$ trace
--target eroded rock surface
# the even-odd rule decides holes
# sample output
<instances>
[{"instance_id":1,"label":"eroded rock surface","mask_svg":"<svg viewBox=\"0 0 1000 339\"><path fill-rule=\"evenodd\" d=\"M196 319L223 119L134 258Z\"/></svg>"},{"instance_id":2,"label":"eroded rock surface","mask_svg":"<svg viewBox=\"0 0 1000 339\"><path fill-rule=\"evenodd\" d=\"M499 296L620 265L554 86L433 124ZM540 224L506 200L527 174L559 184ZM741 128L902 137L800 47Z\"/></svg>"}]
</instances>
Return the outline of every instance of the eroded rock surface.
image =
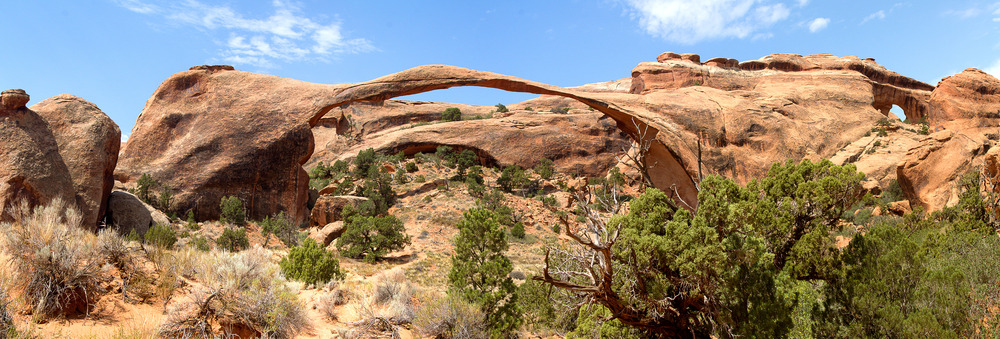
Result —
<instances>
[{"instance_id":1,"label":"eroded rock surface","mask_svg":"<svg viewBox=\"0 0 1000 339\"><path fill-rule=\"evenodd\" d=\"M42 117L25 106L30 98L22 89L3 91L0 95L0 145L0 220L10 220L13 208L27 202L30 207L49 204L57 198L73 206L76 202L70 172L60 155L55 137L52 130Z\"/></svg>"},{"instance_id":2,"label":"eroded rock surface","mask_svg":"<svg viewBox=\"0 0 1000 339\"><path fill-rule=\"evenodd\" d=\"M62 94L50 98L31 106L31 110L39 114L49 125L55 137L61 157L69 170L76 196L76 203L81 210L84 226L94 231L105 212L108 199L114 183L113 173L117 163L121 137L121 133L117 125L93 103L72 95Z\"/></svg>"}]
</instances>

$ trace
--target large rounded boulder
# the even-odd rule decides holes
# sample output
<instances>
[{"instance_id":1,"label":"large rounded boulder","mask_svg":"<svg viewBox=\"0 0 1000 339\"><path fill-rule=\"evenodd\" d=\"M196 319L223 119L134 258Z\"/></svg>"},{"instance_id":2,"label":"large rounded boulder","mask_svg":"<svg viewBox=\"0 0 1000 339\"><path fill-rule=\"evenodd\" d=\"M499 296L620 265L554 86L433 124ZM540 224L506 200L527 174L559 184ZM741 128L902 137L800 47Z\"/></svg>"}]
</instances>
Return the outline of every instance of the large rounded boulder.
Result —
<instances>
[{"instance_id":1,"label":"large rounded boulder","mask_svg":"<svg viewBox=\"0 0 1000 339\"><path fill-rule=\"evenodd\" d=\"M49 204L56 199L74 203L73 185L69 171L58 151L56 139L48 123L37 114L25 106L30 98L22 89L3 91L0 95L0 220L11 220L11 212L22 203L27 203L29 207Z\"/></svg>"},{"instance_id":2,"label":"large rounded boulder","mask_svg":"<svg viewBox=\"0 0 1000 339\"><path fill-rule=\"evenodd\" d=\"M121 137L120 129L111 119L94 104L78 97L62 93L31 106L31 110L37 113L47 122L53 133L62 159L69 171L76 197L76 203L82 214L82 221L87 229L95 229L105 213L108 199L114 183L113 173L117 163Z\"/></svg>"},{"instance_id":3,"label":"large rounded boulder","mask_svg":"<svg viewBox=\"0 0 1000 339\"><path fill-rule=\"evenodd\" d=\"M302 166L312 154L313 142L309 121L322 110L330 110L321 101L333 89L328 85L315 84L273 76L237 71L228 66L197 66L188 71L177 73L163 82L147 102L130 135L129 141L122 150L115 178L127 185L132 185L145 173L161 184L155 190L169 190L174 194L168 206L157 206L164 210L182 215L192 210L197 220L219 219L221 198L232 195L242 200L250 218L259 219L284 211L298 223L307 219L308 176Z\"/></svg>"}]
</instances>

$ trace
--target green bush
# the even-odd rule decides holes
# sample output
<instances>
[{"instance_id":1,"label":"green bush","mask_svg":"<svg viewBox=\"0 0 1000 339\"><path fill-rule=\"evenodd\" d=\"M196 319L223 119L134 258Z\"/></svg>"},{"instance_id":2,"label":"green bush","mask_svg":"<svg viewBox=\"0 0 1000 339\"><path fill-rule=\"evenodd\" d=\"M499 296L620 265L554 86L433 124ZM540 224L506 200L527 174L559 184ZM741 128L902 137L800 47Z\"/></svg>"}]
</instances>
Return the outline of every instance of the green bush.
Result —
<instances>
[{"instance_id":1,"label":"green bush","mask_svg":"<svg viewBox=\"0 0 1000 339\"><path fill-rule=\"evenodd\" d=\"M514 224L514 225L511 229L511 235L516 238L519 239L524 239L526 235L524 225L520 222Z\"/></svg>"},{"instance_id":2,"label":"green bush","mask_svg":"<svg viewBox=\"0 0 1000 339\"><path fill-rule=\"evenodd\" d=\"M249 248L249 241L245 229L241 228L235 229L226 227L222 234L215 240L218 247L231 252L237 252Z\"/></svg>"},{"instance_id":3,"label":"green bush","mask_svg":"<svg viewBox=\"0 0 1000 339\"><path fill-rule=\"evenodd\" d=\"M371 215L381 215L387 213L390 207L396 203L396 193L391 184L391 178L389 174L382 171L376 167L371 167L368 172L367 177L363 184L357 188L356 195L368 198L375 208Z\"/></svg>"},{"instance_id":4,"label":"green bush","mask_svg":"<svg viewBox=\"0 0 1000 339\"><path fill-rule=\"evenodd\" d=\"M416 162L408 162L407 164L406 162L405 168L406 172L411 173L417 172L419 170L417 165Z\"/></svg>"},{"instance_id":5,"label":"green bush","mask_svg":"<svg viewBox=\"0 0 1000 339\"><path fill-rule=\"evenodd\" d=\"M417 175L414 181L414 182L418 183L422 183L426 182L426 177L423 175Z\"/></svg>"},{"instance_id":6,"label":"green bush","mask_svg":"<svg viewBox=\"0 0 1000 339\"><path fill-rule=\"evenodd\" d=\"M269 237L268 235L273 234L288 246L293 246L296 242L296 227L292 226L292 222L283 211L271 217L267 217L262 221L260 223L261 233L265 240L264 246L268 244Z\"/></svg>"},{"instance_id":7,"label":"green bush","mask_svg":"<svg viewBox=\"0 0 1000 339\"><path fill-rule=\"evenodd\" d=\"M410 243L410 237L405 233L405 229L401 221L393 215L381 216L371 216L355 215L346 218L345 232L337 241L337 246L341 254L347 257L358 259L362 259L366 262L374 262L380 259L390 252L401 249ZM345 214L350 214L351 207L345 208Z\"/></svg>"},{"instance_id":8,"label":"green bush","mask_svg":"<svg viewBox=\"0 0 1000 339\"><path fill-rule=\"evenodd\" d=\"M145 243L155 246L167 249L171 249L177 241L177 236L175 231L169 226L157 223L147 230L144 237Z\"/></svg>"},{"instance_id":9,"label":"green bush","mask_svg":"<svg viewBox=\"0 0 1000 339\"><path fill-rule=\"evenodd\" d=\"M136 182L137 185L133 192L139 199L148 204L153 205L152 194L151 190L160 184L150 175L144 172Z\"/></svg>"},{"instance_id":10,"label":"green bush","mask_svg":"<svg viewBox=\"0 0 1000 339\"><path fill-rule=\"evenodd\" d=\"M311 238L307 238L301 246L297 246L290 249L289 254L280 261L279 265L284 275L290 279L298 280L316 286L320 284L324 284L334 279L342 279L344 275L341 271L339 261L328 251L319 245L316 241Z\"/></svg>"},{"instance_id":11,"label":"green bush","mask_svg":"<svg viewBox=\"0 0 1000 339\"><path fill-rule=\"evenodd\" d=\"M205 237L199 236L197 236L193 238L191 242L196 249L200 251L206 252L210 250L209 240Z\"/></svg>"},{"instance_id":12,"label":"green bush","mask_svg":"<svg viewBox=\"0 0 1000 339\"><path fill-rule=\"evenodd\" d=\"M520 189L526 186L529 180L523 170L518 165L511 165L504 168L500 176L496 181L502 190L509 193L516 189Z\"/></svg>"},{"instance_id":13,"label":"green bush","mask_svg":"<svg viewBox=\"0 0 1000 339\"><path fill-rule=\"evenodd\" d=\"M372 147L359 152L354 161L354 178L362 178L366 176L370 173L370 169L374 167L377 168L378 155Z\"/></svg>"},{"instance_id":14,"label":"green bush","mask_svg":"<svg viewBox=\"0 0 1000 339\"><path fill-rule=\"evenodd\" d=\"M552 160L546 158L541 159L543 160L538 161L534 168L535 173L539 175L543 179L549 179L554 173Z\"/></svg>"},{"instance_id":15,"label":"green bush","mask_svg":"<svg viewBox=\"0 0 1000 339\"><path fill-rule=\"evenodd\" d=\"M441 119L443 121L449 122L452 121L458 121L462 120L461 113L460 109L453 107L451 107L442 112Z\"/></svg>"},{"instance_id":16,"label":"green bush","mask_svg":"<svg viewBox=\"0 0 1000 339\"><path fill-rule=\"evenodd\" d=\"M472 208L463 213L463 218L458 224L459 234L455 239L455 253L452 257L452 267L449 273L449 293L460 297L479 306L486 316L485 323L492 336L497 337L517 329L521 321L521 311L517 304L516 286L511 279L512 263L505 253L508 248L506 234L496 220L495 213L483 208Z\"/></svg>"},{"instance_id":17,"label":"green bush","mask_svg":"<svg viewBox=\"0 0 1000 339\"><path fill-rule=\"evenodd\" d=\"M196 231L200 230L201 226L199 225L195 219L193 210L189 210L187 216L187 226L186 224L187 229L192 231Z\"/></svg>"},{"instance_id":18,"label":"green bush","mask_svg":"<svg viewBox=\"0 0 1000 339\"><path fill-rule=\"evenodd\" d=\"M507 107L501 103L497 103L499 104L495 105L496 109L497 107L496 112L500 113L504 113L509 111Z\"/></svg>"},{"instance_id":19,"label":"green bush","mask_svg":"<svg viewBox=\"0 0 1000 339\"><path fill-rule=\"evenodd\" d=\"M221 211L220 222L241 226L246 223L246 213L243 207L242 201L238 198L234 196L227 196L222 198L220 205Z\"/></svg>"}]
</instances>

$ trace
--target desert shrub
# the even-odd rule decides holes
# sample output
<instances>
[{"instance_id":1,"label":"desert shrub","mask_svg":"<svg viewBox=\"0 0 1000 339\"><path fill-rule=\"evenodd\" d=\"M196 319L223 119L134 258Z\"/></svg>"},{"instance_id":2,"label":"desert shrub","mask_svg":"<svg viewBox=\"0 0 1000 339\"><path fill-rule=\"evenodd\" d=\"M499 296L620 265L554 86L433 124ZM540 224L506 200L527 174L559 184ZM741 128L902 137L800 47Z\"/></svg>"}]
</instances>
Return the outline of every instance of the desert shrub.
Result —
<instances>
[{"instance_id":1,"label":"desert shrub","mask_svg":"<svg viewBox=\"0 0 1000 339\"><path fill-rule=\"evenodd\" d=\"M277 267L269 261L270 253L260 247L239 253L216 252L203 262L196 277L202 284L194 288L189 295L190 301L172 304L167 310L167 320L160 326L158 334L163 337L215 337L221 334L227 337L235 335L248 335L269 338L291 338L309 325L303 306L277 273ZM215 328L220 328L223 333L215 333Z\"/></svg>"},{"instance_id":2,"label":"desert shrub","mask_svg":"<svg viewBox=\"0 0 1000 339\"><path fill-rule=\"evenodd\" d=\"M475 165L478 161L478 157L475 152L468 149L465 149L460 152L450 154L450 161L456 165L457 173L458 178L464 178L466 174L466 170Z\"/></svg>"},{"instance_id":3,"label":"desert shrub","mask_svg":"<svg viewBox=\"0 0 1000 339\"><path fill-rule=\"evenodd\" d=\"M422 183L426 182L426 177L423 175L417 175L414 181L414 182L418 183Z\"/></svg>"},{"instance_id":4,"label":"desert shrub","mask_svg":"<svg viewBox=\"0 0 1000 339\"><path fill-rule=\"evenodd\" d=\"M144 237L145 243L155 246L167 249L171 249L177 241L177 236L175 231L169 226L158 223L156 223L148 229Z\"/></svg>"},{"instance_id":5,"label":"desert shrub","mask_svg":"<svg viewBox=\"0 0 1000 339\"><path fill-rule=\"evenodd\" d=\"M579 309L575 329L571 332L567 333L566 338L607 338L611 337L625 339L649 337L648 335L632 327L626 326L616 319L611 319L611 313L604 306L597 304L584 306Z\"/></svg>"},{"instance_id":6,"label":"desert shrub","mask_svg":"<svg viewBox=\"0 0 1000 339\"><path fill-rule=\"evenodd\" d=\"M561 230L560 225L558 224L553 224L551 228L551 229L554 233L559 234Z\"/></svg>"},{"instance_id":7,"label":"desert shrub","mask_svg":"<svg viewBox=\"0 0 1000 339\"><path fill-rule=\"evenodd\" d=\"M460 109L453 107L451 107L446 109L442 112L441 119L443 121L449 122L452 121L458 121L462 120L461 113Z\"/></svg>"},{"instance_id":8,"label":"desert shrub","mask_svg":"<svg viewBox=\"0 0 1000 339\"><path fill-rule=\"evenodd\" d=\"M12 301L7 292L6 286L0 285L0 339L4 339L8 337L14 338L16 328L13 323L13 319L8 312L8 306Z\"/></svg>"},{"instance_id":9,"label":"desert shrub","mask_svg":"<svg viewBox=\"0 0 1000 339\"><path fill-rule=\"evenodd\" d=\"M335 286L328 289L326 292L319 296L316 307L320 310L321 314L327 319L332 321L338 319L337 313L335 311L337 306L344 305L347 298L345 290Z\"/></svg>"},{"instance_id":10,"label":"desert shrub","mask_svg":"<svg viewBox=\"0 0 1000 339\"><path fill-rule=\"evenodd\" d=\"M520 167L516 165L511 165L506 167L502 170L501 175L496 182L502 190L509 193L516 189L520 189L528 185L529 178Z\"/></svg>"},{"instance_id":11,"label":"desert shrub","mask_svg":"<svg viewBox=\"0 0 1000 339\"><path fill-rule=\"evenodd\" d=\"M410 237L406 234L402 222L393 215L381 216L373 216L355 215L345 218L345 232L337 241L337 246L341 254L350 258L363 259L367 262L373 262L382 258L391 251L402 249L410 243ZM351 208L347 208L345 214L350 214Z\"/></svg>"},{"instance_id":12,"label":"desert shrub","mask_svg":"<svg viewBox=\"0 0 1000 339\"><path fill-rule=\"evenodd\" d=\"M486 190L486 186L480 182L477 181L473 178L467 176L466 181L467 186L469 195L473 197L482 197Z\"/></svg>"},{"instance_id":13,"label":"desert shrub","mask_svg":"<svg viewBox=\"0 0 1000 339\"><path fill-rule=\"evenodd\" d=\"M265 239L264 246L268 244L269 237L268 235L273 234L288 246L293 246L296 242L296 232L297 228L292 225L292 222L283 211L271 217L267 217L262 221L260 222L261 232Z\"/></svg>"},{"instance_id":14,"label":"desert shrub","mask_svg":"<svg viewBox=\"0 0 1000 339\"><path fill-rule=\"evenodd\" d=\"M209 241L206 237L199 236L197 236L193 238L191 242L193 245L197 250L206 252L210 250L210 246Z\"/></svg>"},{"instance_id":15,"label":"desert shrub","mask_svg":"<svg viewBox=\"0 0 1000 339\"><path fill-rule=\"evenodd\" d=\"M880 200L884 203L888 203L903 200L906 198L904 193L902 189L897 180L891 180L886 190L882 192L880 196Z\"/></svg>"},{"instance_id":16,"label":"desert shrub","mask_svg":"<svg viewBox=\"0 0 1000 339\"><path fill-rule=\"evenodd\" d=\"M925 123L923 124L922 124L918 132L918 134L923 135L928 135L929 133L929 125Z\"/></svg>"},{"instance_id":17,"label":"desert shrub","mask_svg":"<svg viewBox=\"0 0 1000 339\"><path fill-rule=\"evenodd\" d=\"M100 278L100 270L104 262L95 236L79 227L80 213L57 198L51 205L31 208L25 203L11 211L14 220L0 224L3 250L10 255L13 287L31 308L36 320L43 321L54 316L87 311L98 295L97 284Z\"/></svg>"},{"instance_id":18,"label":"desert shrub","mask_svg":"<svg viewBox=\"0 0 1000 339\"><path fill-rule=\"evenodd\" d=\"M143 173L140 177L136 182L136 186L133 190L129 190L134 194L141 200L146 203L152 205L153 203L152 196L152 189L160 184L147 173Z\"/></svg>"},{"instance_id":19,"label":"desert shrub","mask_svg":"<svg viewBox=\"0 0 1000 339\"><path fill-rule=\"evenodd\" d=\"M223 232L215 241L218 247L231 252L237 252L249 248L249 241L245 229L241 228L237 229L226 227Z\"/></svg>"},{"instance_id":20,"label":"desert shrub","mask_svg":"<svg viewBox=\"0 0 1000 339\"><path fill-rule=\"evenodd\" d=\"M535 173L539 175L543 179L549 179L554 173L552 160L547 158L543 158L537 163L533 169Z\"/></svg>"},{"instance_id":21,"label":"desert shrub","mask_svg":"<svg viewBox=\"0 0 1000 339\"><path fill-rule=\"evenodd\" d=\"M396 203L396 193L391 184L391 179L389 174L382 171L375 167L369 169L367 178L363 184L357 188L356 195L368 198L370 202L374 205L374 210L370 215L382 215L388 212L389 208Z\"/></svg>"},{"instance_id":22,"label":"desert shrub","mask_svg":"<svg viewBox=\"0 0 1000 339\"><path fill-rule=\"evenodd\" d=\"M406 183L408 182L408 178L405 174L400 172L401 173L396 173L394 176L394 180L397 185L401 185Z\"/></svg>"},{"instance_id":23,"label":"desert shrub","mask_svg":"<svg viewBox=\"0 0 1000 339\"><path fill-rule=\"evenodd\" d=\"M497 103L499 104L495 105L496 109L497 107L496 112L500 113L504 113L509 111L507 107L501 103Z\"/></svg>"},{"instance_id":24,"label":"desert shrub","mask_svg":"<svg viewBox=\"0 0 1000 339\"><path fill-rule=\"evenodd\" d=\"M199 225L195 219L193 210L189 210L187 216L186 222L187 222L186 226L188 230L195 231L196 231L200 230L201 226Z\"/></svg>"},{"instance_id":25,"label":"desert shrub","mask_svg":"<svg viewBox=\"0 0 1000 339\"><path fill-rule=\"evenodd\" d=\"M525 324L533 328L554 328L556 323L560 315L560 311L552 300L554 296L550 297L549 292L550 288L543 283L533 280L529 278L517 288L518 304L522 311L522 318Z\"/></svg>"},{"instance_id":26,"label":"desert shrub","mask_svg":"<svg viewBox=\"0 0 1000 339\"><path fill-rule=\"evenodd\" d=\"M339 261L328 251L311 238L307 238L302 245L291 248L288 255L280 261L279 266L286 277L290 279L302 281L308 284L317 285L320 283L326 283L334 279L342 279L344 275L340 269Z\"/></svg>"},{"instance_id":27,"label":"desert shrub","mask_svg":"<svg viewBox=\"0 0 1000 339\"><path fill-rule=\"evenodd\" d=\"M419 170L417 165L416 162L407 162L405 166L405 171L409 173L413 173L418 171Z\"/></svg>"},{"instance_id":28,"label":"desert shrub","mask_svg":"<svg viewBox=\"0 0 1000 339\"><path fill-rule=\"evenodd\" d=\"M449 293L454 294L480 306L485 316L486 326L494 337L515 330L520 323L520 310L517 305L516 287L509 275L512 270L512 263L505 253L508 248L506 234L498 223L494 212L481 208L471 208L464 213L462 219L458 224L459 234L455 239L455 254L452 258L452 267L449 273Z\"/></svg>"},{"instance_id":29,"label":"desert shrub","mask_svg":"<svg viewBox=\"0 0 1000 339\"><path fill-rule=\"evenodd\" d=\"M389 318L397 322L403 322L407 323L411 322L414 316L413 306L411 300L413 293L413 287L407 279L403 270L396 268L381 273L375 276L374 294L372 296L372 301L376 304L385 306L384 317Z\"/></svg>"},{"instance_id":30,"label":"desert shrub","mask_svg":"<svg viewBox=\"0 0 1000 339\"><path fill-rule=\"evenodd\" d=\"M221 211L220 220L221 222L241 226L245 224L246 220L246 213L243 207L242 201L238 198L234 196L226 196L221 199L220 204Z\"/></svg>"},{"instance_id":31,"label":"desert shrub","mask_svg":"<svg viewBox=\"0 0 1000 339\"><path fill-rule=\"evenodd\" d=\"M378 155L372 147L359 152L354 161L354 176L357 178L365 177L373 167L377 168Z\"/></svg>"},{"instance_id":32,"label":"desert shrub","mask_svg":"<svg viewBox=\"0 0 1000 339\"><path fill-rule=\"evenodd\" d=\"M510 231L512 236L518 239L524 239L526 235L525 233L525 229L522 223L519 222L514 224Z\"/></svg>"},{"instance_id":33,"label":"desert shrub","mask_svg":"<svg viewBox=\"0 0 1000 339\"><path fill-rule=\"evenodd\" d=\"M425 336L435 338L487 338L485 323L485 316L479 307L456 296L450 295L442 298L434 298L425 304L417 310L412 324Z\"/></svg>"}]
</instances>

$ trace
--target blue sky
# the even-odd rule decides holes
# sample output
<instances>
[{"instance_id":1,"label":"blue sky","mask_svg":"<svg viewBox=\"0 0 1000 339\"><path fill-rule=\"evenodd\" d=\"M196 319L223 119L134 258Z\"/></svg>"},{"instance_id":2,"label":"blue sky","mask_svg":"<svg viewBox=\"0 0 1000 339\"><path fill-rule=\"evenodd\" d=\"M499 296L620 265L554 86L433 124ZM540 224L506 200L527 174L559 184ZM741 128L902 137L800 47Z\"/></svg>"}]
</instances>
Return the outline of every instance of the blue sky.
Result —
<instances>
[{"instance_id":1,"label":"blue sky","mask_svg":"<svg viewBox=\"0 0 1000 339\"><path fill-rule=\"evenodd\" d=\"M232 64L239 70L266 73L319 83L359 82L419 65L448 64L501 73L562 86L573 86L628 77L633 66L666 51L701 54L704 60L717 56L748 60L775 53L855 55L872 58L894 71L935 85L940 78L973 66L1000 75L1000 2L957 1L682 0L506 1L234 1L200 0L159 1L145 0L43 0L5 2L0 27L5 51L0 54L0 89L23 88L32 96L31 104L61 93L70 93L94 102L122 127L123 136L129 133L147 98L167 76L198 64ZM407 98L475 104L513 103L533 96L490 89L457 88L423 94Z\"/></svg>"}]
</instances>

